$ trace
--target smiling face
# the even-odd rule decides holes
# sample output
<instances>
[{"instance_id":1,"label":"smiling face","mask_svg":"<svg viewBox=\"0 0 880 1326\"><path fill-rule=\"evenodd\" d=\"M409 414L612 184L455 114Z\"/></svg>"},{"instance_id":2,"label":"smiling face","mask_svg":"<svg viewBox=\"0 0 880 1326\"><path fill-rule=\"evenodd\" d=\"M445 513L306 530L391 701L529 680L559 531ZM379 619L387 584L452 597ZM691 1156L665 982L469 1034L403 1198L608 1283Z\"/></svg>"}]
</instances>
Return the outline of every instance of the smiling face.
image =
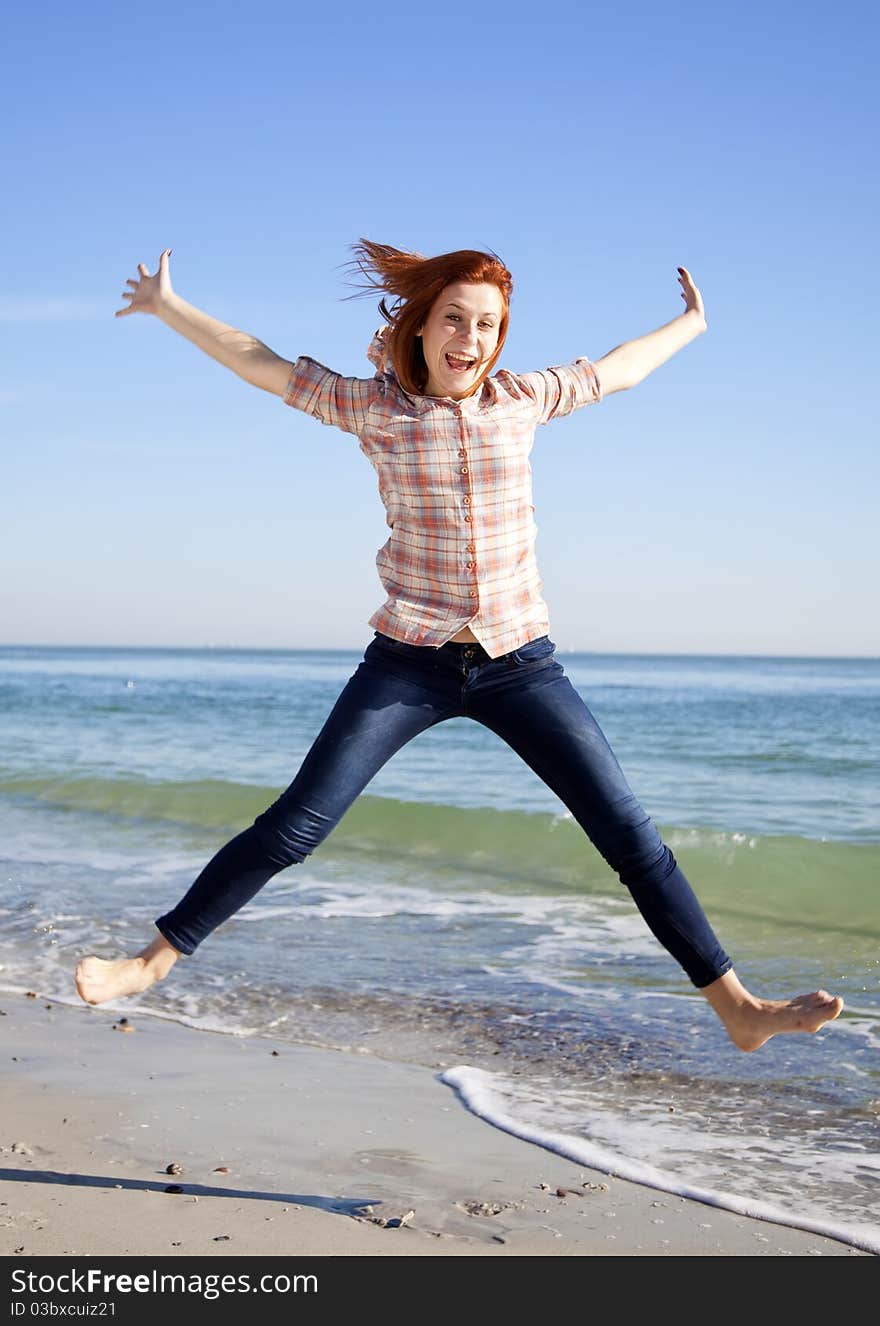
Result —
<instances>
[{"instance_id":1,"label":"smiling face","mask_svg":"<svg viewBox=\"0 0 880 1326\"><path fill-rule=\"evenodd\" d=\"M421 330L422 348L429 375L424 394L461 399L471 393L484 375L497 346L500 328L505 309L503 297L498 287L489 283L454 282L445 288L435 302Z\"/></svg>"}]
</instances>

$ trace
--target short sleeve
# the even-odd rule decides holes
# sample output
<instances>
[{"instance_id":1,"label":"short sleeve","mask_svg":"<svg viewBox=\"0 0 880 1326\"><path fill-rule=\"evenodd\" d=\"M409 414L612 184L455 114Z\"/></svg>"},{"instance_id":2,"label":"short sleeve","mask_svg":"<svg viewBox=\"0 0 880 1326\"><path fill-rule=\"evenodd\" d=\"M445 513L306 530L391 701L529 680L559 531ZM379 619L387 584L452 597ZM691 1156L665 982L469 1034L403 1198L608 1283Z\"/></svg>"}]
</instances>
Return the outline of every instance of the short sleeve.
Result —
<instances>
[{"instance_id":1,"label":"short sleeve","mask_svg":"<svg viewBox=\"0 0 880 1326\"><path fill-rule=\"evenodd\" d=\"M569 414L576 409L594 403L599 403L602 398L602 389L594 364L587 359L581 358L569 364L521 375L512 375L520 390L534 401L536 406L536 423L544 424Z\"/></svg>"},{"instance_id":2,"label":"short sleeve","mask_svg":"<svg viewBox=\"0 0 880 1326\"><path fill-rule=\"evenodd\" d=\"M347 378L336 373L311 358L302 356L293 364L283 399L285 404L315 417L323 424L335 426L346 432L358 434L363 430L368 410L376 391L376 379Z\"/></svg>"}]
</instances>

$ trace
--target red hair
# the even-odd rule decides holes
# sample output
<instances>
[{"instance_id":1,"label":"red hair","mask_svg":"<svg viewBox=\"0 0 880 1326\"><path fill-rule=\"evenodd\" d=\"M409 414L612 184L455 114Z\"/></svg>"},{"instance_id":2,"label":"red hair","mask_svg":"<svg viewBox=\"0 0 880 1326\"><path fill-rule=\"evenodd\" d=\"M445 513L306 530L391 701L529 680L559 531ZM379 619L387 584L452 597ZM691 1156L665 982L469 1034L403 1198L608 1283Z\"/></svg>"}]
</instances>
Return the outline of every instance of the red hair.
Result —
<instances>
[{"instance_id":1,"label":"red hair","mask_svg":"<svg viewBox=\"0 0 880 1326\"><path fill-rule=\"evenodd\" d=\"M390 326L386 345L400 385L410 394L423 394L428 382L428 370L418 333L437 299L445 288L455 282L494 284L502 294L503 308L496 351L469 395L478 389L499 358L509 326L509 302L513 287L513 277L496 253L473 250L461 250L428 258L421 255L363 239L351 246L356 256L349 265L367 279L362 293L378 289L394 297L390 309L383 298L379 304L379 311Z\"/></svg>"}]
</instances>

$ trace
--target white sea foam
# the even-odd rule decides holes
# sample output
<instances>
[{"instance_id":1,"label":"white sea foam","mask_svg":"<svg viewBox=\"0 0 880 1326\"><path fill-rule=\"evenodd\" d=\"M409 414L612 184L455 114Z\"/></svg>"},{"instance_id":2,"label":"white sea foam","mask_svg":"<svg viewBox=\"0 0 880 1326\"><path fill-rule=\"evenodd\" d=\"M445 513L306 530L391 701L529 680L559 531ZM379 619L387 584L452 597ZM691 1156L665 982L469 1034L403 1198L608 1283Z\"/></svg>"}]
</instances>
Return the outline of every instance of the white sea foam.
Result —
<instances>
[{"instance_id":1,"label":"white sea foam","mask_svg":"<svg viewBox=\"0 0 880 1326\"><path fill-rule=\"evenodd\" d=\"M193 1001L188 1012L185 1000L183 1006L169 1011L140 1003L135 995L118 1001L108 1000L100 1005L102 1012L113 1014L119 1012L130 1019L147 1017L187 1026L196 1030L212 1032L239 1038L265 1035L263 1027L234 1025L225 1019L196 1011L198 1004ZM39 997L66 1006L86 1011L86 1007L78 995L55 991L51 992L41 991ZM0 993L11 995L26 995L33 987L12 983L0 983Z\"/></svg>"},{"instance_id":2,"label":"white sea foam","mask_svg":"<svg viewBox=\"0 0 880 1326\"><path fill-rule=\"evenodd\" d=\"M331 887L314 885L304 886L283 903L257 904L238 918L251 923L307 916L320 919L359 918L372 919L411 915L454 919L473 916L499 917L527 926L552 926L555 933L576 932L577 925L605 925L608 919L605 915L606 900L590 898L559 898L479 891L441 893L428 888L412 888L386 883L378 893L375 885L354 883L344 888L336 880ZM645 927L636 916L632 934ZM627 934L620 942L630 942Z\"/></svg>"},{"instance_id":3,"label":"white sea foam","mask_svg":"<svg viewBox=\"0 0 880 1326\"><path fill-rule=\"evenodd\" d=\"M822 1215L816 1217L762 1200L698 1186L652 1164L590 1140L529 1122L517 1096L521 1088L507 1083L501 1076L464 1065L440 1073L439 1079L454 1089L469 1111L498 1128L580 1164L623 1179L752 1218L832 1238L865 1251L880 1255L880 1227L873 1225L844 1222ZM610 1141L622 1145L631 1143L634 1135L629 1122L616 1117L604 1121ZM829 1175L834 1171L843 1174L841 1157L824 1157ZM777 1158L777 1149L773 1140L753 1138ZM688 1130L688 1147L700 1145L700 1132ZM880 1165L875 1160L869 1168L880 1173ZM704 1138L703 1145L711 1148L712 1142Z\"/></svg>"},{"instance_id":4,"label":"white sea foam","mask_svg":"<svg viewBox=\"0 0 880 1326\"><path fill-rule=\"evenodd\" d=\"M647 929L640 915L625 902L611 899L585 899L565 903L544 912L542 922L550 928L546 932L535 936L526 944L509 948L503 954L505 961L513 965L522 978L536 984L551 985L566 971L592 958L619 960L654 956L657 950L656 941Z\"/></svg>"},{"instance_id":5,"label":"white sea foam","mask_svg":"<svg viewBox=\"0 0 880 1326\"><path fill-rule=\"evenodd\" d=\"M672 828L664 831L664 841L674 852L683 849L710 848L718 859L729 864L735 854L739 851L755 851L761 843L760 837L747 835L743 832L715 830L705 827L698 828Z\"/></svg>"}]
</instances>

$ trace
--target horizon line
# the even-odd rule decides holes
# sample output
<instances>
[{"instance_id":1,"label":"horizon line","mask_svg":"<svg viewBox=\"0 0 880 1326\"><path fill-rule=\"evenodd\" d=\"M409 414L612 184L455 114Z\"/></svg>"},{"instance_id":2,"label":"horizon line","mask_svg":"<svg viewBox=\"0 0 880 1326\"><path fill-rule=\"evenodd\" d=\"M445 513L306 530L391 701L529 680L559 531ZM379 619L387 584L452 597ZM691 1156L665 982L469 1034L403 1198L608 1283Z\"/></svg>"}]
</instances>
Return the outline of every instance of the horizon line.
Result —
<instances>
[{"instance_id":1,"label":"horizon line","mask_svg":"<svg viewBox=\"0 0 880 1326\"><path fill-rule=\"evenodd\" d=\"M8 642L0 641L0 649L31 650L101 650L151 652L167 652L178 651L216 653L361 653L366 646L313 645L305 646L210 644L135 644ZM556 645L557 652L564 654L581 654L602 657L630 656L635 657L795 659L831 661L880 661L880 654L765 653L726 651L711 652L687 650L584 649Z\"/></svg>"}]
</instances>

